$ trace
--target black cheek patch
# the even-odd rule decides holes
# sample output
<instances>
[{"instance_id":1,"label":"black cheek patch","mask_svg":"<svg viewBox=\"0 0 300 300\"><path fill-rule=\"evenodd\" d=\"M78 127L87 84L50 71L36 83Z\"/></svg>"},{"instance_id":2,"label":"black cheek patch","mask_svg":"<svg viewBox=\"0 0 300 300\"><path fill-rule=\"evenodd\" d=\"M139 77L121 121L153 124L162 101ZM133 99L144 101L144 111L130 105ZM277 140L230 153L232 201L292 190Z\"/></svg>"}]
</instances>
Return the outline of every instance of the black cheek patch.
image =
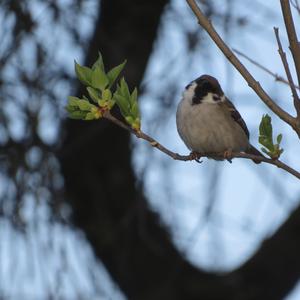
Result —
<instances>
[{"instance_id":1,"label":"black cheek patch","mask_svg":"<svg viewBox=\"0 0 300 300\"><path fill-rule=\"evenodd\" d=\"M198 96L194 96L192 99L192 103L193 105L198 104L200 104L202 99L197 97Z\"/></svg>"},{"instance_id":2,"label":"black cheek patch","mask_svg":"<svg viewBox=\"0 0 300 300\"><path fill-rule=\"evenodd\" d=\"M194 95L192 101L193 104L200 104L202 99L207 95L207 91L203 90L199 85L197 85L194 91L195 94Z\"/></svg>"},{"instance_id":3,"label":"black cheek patch","mask_svg":"<svg viewBox=\"0 0 300 300\"><path fill-rule=\"evenodd\" d=\"M193 96L201 99L205 96L206 96L208 92L207 91L207 90L202 89L201 86L197 85L194 91L195 92L195 96Z\"/></svg>"}]
</instances>

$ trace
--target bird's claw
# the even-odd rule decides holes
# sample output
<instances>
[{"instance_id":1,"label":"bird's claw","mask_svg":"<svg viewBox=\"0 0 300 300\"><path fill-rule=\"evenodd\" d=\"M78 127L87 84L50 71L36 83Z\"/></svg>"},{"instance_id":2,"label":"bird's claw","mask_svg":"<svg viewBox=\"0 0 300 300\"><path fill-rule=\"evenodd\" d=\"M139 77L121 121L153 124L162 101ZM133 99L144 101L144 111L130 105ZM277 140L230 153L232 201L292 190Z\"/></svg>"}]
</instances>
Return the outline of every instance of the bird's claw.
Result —
<instances>
[{"instance_id":1,"label":"bird's claw","mask_svg":"<svg viewBox=\"0 0 300 300\"><path fill-rule=\"evenodd\" d=\"M224 156L224 160L225 158L228 162L232 163L232 157L233 159L232 155L233 157L232 153L232 149L229 149L225 151L223 155Z\"/></svg>"},{"instance_id":2,"label":"bird's claw","mask_svg":"<svg viewBox=\"0 0 300 300\"><path fill-rule=\"evenodd\" d=\"M202 163L201 159L200 161L201 156L200 153L192 151L190 154L191 160L194 160L198 163Z\"/></svg>"}]
</instances>

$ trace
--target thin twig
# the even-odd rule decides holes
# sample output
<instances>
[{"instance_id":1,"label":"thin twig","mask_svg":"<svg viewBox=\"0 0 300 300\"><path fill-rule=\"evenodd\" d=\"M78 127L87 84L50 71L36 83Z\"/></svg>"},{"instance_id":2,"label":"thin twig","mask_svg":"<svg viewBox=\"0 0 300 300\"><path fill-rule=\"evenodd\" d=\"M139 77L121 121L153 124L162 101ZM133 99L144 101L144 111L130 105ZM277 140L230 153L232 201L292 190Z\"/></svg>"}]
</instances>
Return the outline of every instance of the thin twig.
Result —
<instances>
[{"instance_id":1,"label":"thin twig","mask_svg":"<svg viewBox=\"0 0 300 300\"><path fill-rule=\"evenodd\" d=\"M275 103L273 99L269 96L261 86L259 82L255 80L255 79L246 68L235 55L219 35L214 28L212 24L206 17L200 9L194 0L186 0L188 4L194 13L198 20L198 22L206 31L215 43L227 58L232 64L239 72L244 78L248 84L255 92L268 107L280 118L292 127L296 132L300 139L300 127L298 127L297 120L292 116Z\"/></svg>"},{"instance_id":2,"label":"thin twig","mask_svg":"<svg viewBox=\"0 0 300 300\"><path fill-rule=\"evenodd\" d=\"M204 157L211 158L217 158L224 159L224 153L197 153L197 156L193 153L186 155L181 155L177 153L173 152L162 145L157 141L143 132L133 129L129 126L116 118L108 111L106 111L103 116L105 118L112 122L118 126L128 131L133 134L137 137L147 141L152 146L156 148L162 152L166 154L175 160L186 161L190 161L194 160L198 162L200 158ZM242 158L249 159L270 164L274 165L281 169L282 169L300 179L300 173L295 170L277 159L273 159L262 156L258 156L246 153L240 152L233 152L231 158Z\"/></svg>"},{"instance_id":3,"label":"thin twig","mask_svg":"<svg viewBox=\"0 0 300 300\"><path fill-rule=\"evenodd\" d=\"M158 149L166 154L176 160L177 160L187 161L195 159L190 155L181 155L173 152L169 150L152 138L146 134L144 132L135 130L126 124L116 118L112 115L111 115L109 111L106 111L103 116L104 117L119 126L133 134L137 137L145 140L151 144L151 146L152 146Z\"/></svg>"},{"instance_id":4,"label":"thin twig","mask_svg":"<svg viewBox=\"0 0 300 300\"><path fill-rule=\"evenodd\" d=\"M291 2L292 6L296 9L299 15L300 15L300 5L298 0L294 0L294 1L291 0Z\"/></svg>"},{"instance_id":5,"label":"thin twig","mask_svg":"<svg viewBox=\"0 0 300 300\"><path fill-rule=\"evenodd\" d=\"M232 50L240 56L244 58L254 65L261 69L276 79L274 80L277 81L284 83L288 85L290 85L290 84L287 79L273 72L267 68L251 58L245 54L240 51L236 49L234 49ZM300 87L297 85L295 85L296 88L300 90Z\"/></svg>"},{"instance_id":6,"label":"thin twig","mask_svg":"<svg viewBox=\"0 0 300 300\"><path fill-rule=\"evenodd\" d=\"M297 35L294 24L290 6L290 1L288 0L280 0L282 12L284 19L286 29L289 41L291 51L295 65L297 75L298 79L298 83L300 86L300 43L298 40Z\"/></svg>"},{"instance_id":7,"label":"thin twig","mask_svg":"<svg viewBox=\"0 0 300 300\"><path fill-rule=\"evenodd\" d=\"M300 100L297 93L293 79L291 74L286 56L286 54L283 50L279 35L279 29L274 27L274 30L278 46L278 51L282 61L286 74L288 79L289 85L291 89L293 97L294 105L295 108L297 113L297 118L300 119Z\"/></svg>"}]
</instances>

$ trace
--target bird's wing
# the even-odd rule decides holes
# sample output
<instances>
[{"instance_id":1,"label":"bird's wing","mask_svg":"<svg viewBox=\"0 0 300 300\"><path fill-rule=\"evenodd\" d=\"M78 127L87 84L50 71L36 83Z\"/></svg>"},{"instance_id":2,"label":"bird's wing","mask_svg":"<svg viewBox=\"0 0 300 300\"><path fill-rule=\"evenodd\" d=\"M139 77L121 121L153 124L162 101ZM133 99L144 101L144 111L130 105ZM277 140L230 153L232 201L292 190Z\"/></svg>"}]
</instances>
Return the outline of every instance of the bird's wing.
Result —
<instances>
[{"instance_id":1,"label":"bird's wing","mask_svg":"<svg viewBox=\"0 0 300 300\"><path fill-rule=\"evenodd\" d=\"M235 107L231 101L230 101L227 97L225 101L220 103L220 104L225 106L225 107L229 112L234 121L238 123L244 131L248 138L249 140L249 131L246 124L240 114Z\"/></svg>"}]
</instances>

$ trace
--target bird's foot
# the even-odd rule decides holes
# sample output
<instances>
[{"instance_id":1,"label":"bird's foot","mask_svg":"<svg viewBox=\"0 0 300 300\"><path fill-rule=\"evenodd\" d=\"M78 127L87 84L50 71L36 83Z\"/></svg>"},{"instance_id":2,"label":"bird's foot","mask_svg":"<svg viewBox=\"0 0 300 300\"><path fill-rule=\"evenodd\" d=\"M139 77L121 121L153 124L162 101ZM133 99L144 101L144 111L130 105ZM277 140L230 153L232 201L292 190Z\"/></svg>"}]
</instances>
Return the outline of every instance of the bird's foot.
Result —
<instances>
[{"instance_id":1,"label":"bird's foot","mask_svg":"<svg viewBox=\"0 0 300 300\"><path fill-rule=\"evenodd\" d=\"M232 149L229 149L225 151L223 155L224 156L224 160L225 159L231 163L232 163L233 154L231 153L233 153Z\"/></svg>"},{"instance_id":2,"label":"bird's foot","mask_svg":"<svg viewBox=\"0 0 300 300\"><path fill-rule=\"evenodd\" d=\"M201 155L201 154L197 152L193 151L190 153L191 160L194 160L199 163L202 163L201 159L200 161Z\"/></svg>"}]
</instances>

